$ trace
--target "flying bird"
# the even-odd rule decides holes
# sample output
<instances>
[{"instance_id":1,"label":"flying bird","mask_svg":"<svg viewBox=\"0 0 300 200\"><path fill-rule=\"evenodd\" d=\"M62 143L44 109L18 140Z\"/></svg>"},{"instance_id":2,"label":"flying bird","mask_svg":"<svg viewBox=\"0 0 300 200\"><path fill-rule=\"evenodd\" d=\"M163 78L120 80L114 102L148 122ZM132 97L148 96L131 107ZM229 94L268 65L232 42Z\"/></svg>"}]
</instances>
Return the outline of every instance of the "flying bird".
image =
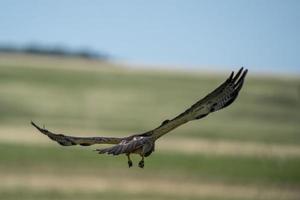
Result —
<instances>
[{"instance_id":1,"label":"flying bird","mask_svg":"<svg viewBox=\"0 0 300 200\"><path fill-rule=\"evenodd\" d=\"M138 154L142 157L138 164L139 168L144 168L144 157L148 157L153 152L154 152L156 140L176 128L190 121L201 119L212 113L222 109L230 105L237 97L242 87L248 70L240 69L235 76L233 71L228 78L220 86L203 98L198 101L182 113L170 120L164 120L161 125L149 131L139 134L134 134L129 136L123 137L78 137L55 133L40 127L33 122L30 123L43 134L44 134L61 145L66 146L79 145L84 146L88 146L96 144L112 144L113 146L107 148L95 149L100 154L107 154L116 155L125 154L128 159L128 166L132 167L133 163L130 157L131 154Z\"/></svg>"}]
</instances>

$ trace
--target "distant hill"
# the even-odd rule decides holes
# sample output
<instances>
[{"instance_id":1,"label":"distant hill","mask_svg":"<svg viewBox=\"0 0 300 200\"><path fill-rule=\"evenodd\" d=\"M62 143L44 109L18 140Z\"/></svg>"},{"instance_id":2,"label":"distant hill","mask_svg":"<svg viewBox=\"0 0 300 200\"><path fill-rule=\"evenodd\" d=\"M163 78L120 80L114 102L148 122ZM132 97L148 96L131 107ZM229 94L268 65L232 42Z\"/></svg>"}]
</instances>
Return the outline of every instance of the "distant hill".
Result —
<instances>
[{"instance_id":1,"label":"distant hill","mask_svg":"<svg viewBox=\"0 0 300 200\"><path fill-rule=\"evenodd\" d=\"M27 45L19 47L20 46L12 45L1 45L0 43L0 53L16 53L40 55L60 56L61 57L75 57L88 59L103 60L108 60L110 56L107 55L109 54L104 53L100 53L90 49L86 48L76 49L74 50L66 47L58 46L52 46L32 45Z\"/></svg>"}]
</instances>

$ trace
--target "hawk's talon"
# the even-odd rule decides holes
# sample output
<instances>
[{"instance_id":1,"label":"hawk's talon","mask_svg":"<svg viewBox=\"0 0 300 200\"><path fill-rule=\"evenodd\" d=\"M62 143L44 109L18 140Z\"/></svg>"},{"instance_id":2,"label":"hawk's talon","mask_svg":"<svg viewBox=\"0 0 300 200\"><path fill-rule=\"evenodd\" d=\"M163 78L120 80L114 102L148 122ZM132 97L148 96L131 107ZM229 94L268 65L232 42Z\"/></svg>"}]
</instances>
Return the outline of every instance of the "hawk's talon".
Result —
<instances>
[{"instance_id":1,"label":"hawk's talon","mask_svg":"<svg viewBox=\"0 0 300 200\"><path fill-rule=\"evenodd\" d=\"M140 168L144 168L144 162L145 161L141 160L138 165Z\"/></svg>"},{"instance_id":2,"label":"hawk's talon","mask_svg":"<svg viewBox=\"0 0 300 200\"><path fill-rule=\"evenodd\" d=\"M129 168L133 166L133 164L131 160L128 161L128 166Z\"/></svg>"}]
</instances>

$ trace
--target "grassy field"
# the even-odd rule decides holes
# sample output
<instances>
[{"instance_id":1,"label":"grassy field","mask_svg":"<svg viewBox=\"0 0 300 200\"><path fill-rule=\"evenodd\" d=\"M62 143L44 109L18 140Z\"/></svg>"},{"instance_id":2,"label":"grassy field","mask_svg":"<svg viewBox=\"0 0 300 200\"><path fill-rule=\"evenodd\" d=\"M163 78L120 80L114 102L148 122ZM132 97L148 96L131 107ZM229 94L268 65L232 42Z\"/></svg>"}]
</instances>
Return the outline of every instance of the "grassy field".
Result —
<instances>
[{"instance_id":1,"label":"grassy field","mask_svg":"<svg viewBox=\"0 0 300 200\"><path fill-rule=\"evenodd\" d=\"M233 199L300 199L300 78L258 76L251 74L251 69L245 85L237 101L230 107L201 120L189 123L177 129L159 141L154 154L145 161L145 169L139 169L136 165L140 158L134 157L135 167L128 170L126 157L99 156L92 151L95 147L61 147L39 134L29 125L30 119L52 130L75 135L123 135L144 132L157 126L164 120L174 117L220 84L230 74L195 73L136 70L119 67L113 64L82 60L14 55L0 55L0 199L176 199L206 199L210 200Z\"/></svg>"}]
</instances>

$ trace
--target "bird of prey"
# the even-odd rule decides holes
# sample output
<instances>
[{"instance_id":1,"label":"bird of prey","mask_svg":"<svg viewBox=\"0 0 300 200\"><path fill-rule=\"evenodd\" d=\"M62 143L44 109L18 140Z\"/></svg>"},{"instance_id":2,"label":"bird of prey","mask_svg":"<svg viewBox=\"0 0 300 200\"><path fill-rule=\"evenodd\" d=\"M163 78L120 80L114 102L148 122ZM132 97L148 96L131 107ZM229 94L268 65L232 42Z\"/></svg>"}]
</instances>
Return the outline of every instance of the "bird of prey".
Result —
<instances>
[{"instance_id":1,"label":"bird of prey","mask_svg":"<svg viewBox=\"0 0 300 200\"><path fill-rule=\"evenodd\" d=\"M247 73L247 68L245 71L242 67L236 74L235 76L233 71L228 78L220 86L186 110L182 113L170 120L166 120L161 123L161 125L149 131L139 134L134 134L129 136L123 137L78 137L55 133L40 127L33 122L30 123L41 132L53 140L64 146L78 145L87 146L97 144L113 144L113 146L107 148L95 149L100 154L109 154L116 155L125 154L128 159L128 166L132 167L132 161L130 158L130 154L139 154L142 158L138 165L140 168L144 168L144 158L150 155L155 150L155 141L162 136L183 124L193 120L198 120L206 116L211 113L215 112L228 106L236 99L243 85L245 77Z\"/></svg>"}]
</instances>

